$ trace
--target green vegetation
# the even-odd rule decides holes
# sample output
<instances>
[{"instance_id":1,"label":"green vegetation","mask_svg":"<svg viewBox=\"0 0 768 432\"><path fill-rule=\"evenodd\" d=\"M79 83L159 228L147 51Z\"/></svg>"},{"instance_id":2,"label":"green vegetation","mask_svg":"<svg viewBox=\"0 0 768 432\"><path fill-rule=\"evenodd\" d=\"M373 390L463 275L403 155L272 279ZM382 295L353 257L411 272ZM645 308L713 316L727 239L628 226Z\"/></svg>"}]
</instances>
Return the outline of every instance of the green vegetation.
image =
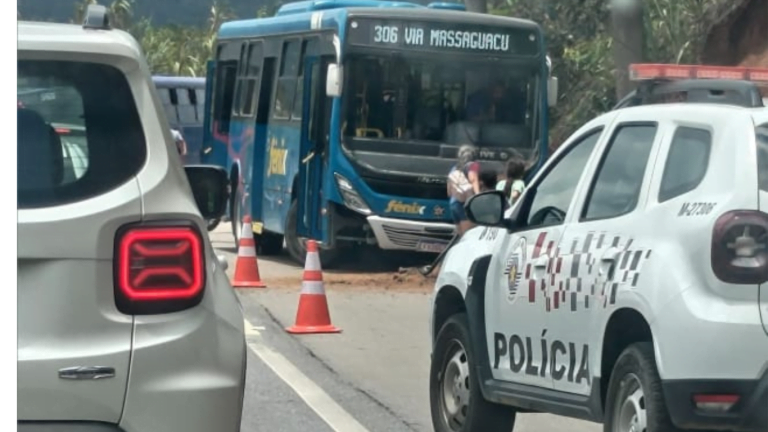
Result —
<instances>
[{"instance_id":1,"label":"green vegetation","mask_svg":"<svg viewBox=\"0 0 768 432\"><path fill-rule=\"evenodd\" d=\"M616 100L615 69L611 54L613 39L611 38L609 0L488 0L487 5L489 13L531 19L543 26L550 56L560 83L560 100L552 115L551 143L556 147L579 126L597 114L609 110ZM231 0L236 5L237 11L225 0L187 0L179 1L165 0L152 3L164 20L156 21L149 16L135 13L140 6L145 11L150 3L146 0L102 0L101 4L108 4L113 13L113 24L132 33L141 43L151 68L156 74L204 76L206 62L212 55L216 32L222 22L241 16L270 16L280 4L280 0L267 0L260 3ZM664 63L696 63L703 48L705 25L705 10L718 0L643 0L645 25L644 58L648 61ZM81 22L84 8L97 0L83 0L76 4L72 22ZM27 7L42 0L20 0L20 13L23 17ZM175 14L179 14L178 19L168 19ZM36 12L30 11L30 17L34 18ZM204 22L202 13L208 13Z\"/></svg>"}]
</instances>

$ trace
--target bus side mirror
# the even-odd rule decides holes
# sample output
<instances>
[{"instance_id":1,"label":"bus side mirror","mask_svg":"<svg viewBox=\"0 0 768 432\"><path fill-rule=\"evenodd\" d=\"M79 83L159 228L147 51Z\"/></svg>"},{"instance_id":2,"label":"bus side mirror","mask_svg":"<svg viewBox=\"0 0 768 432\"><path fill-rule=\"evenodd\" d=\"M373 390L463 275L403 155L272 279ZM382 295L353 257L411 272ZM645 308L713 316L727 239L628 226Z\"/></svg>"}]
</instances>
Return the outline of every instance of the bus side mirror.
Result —
<instances>
[{"instance_id":1,"label":"bus side mirror","mask_svg":"<svg viewBox=\"0 0 768 432\"><path fill-rule=\"evenodd\" d=\"M329 97L340 97L342 92L343 72L343 67L338 65L339 64L329 64L328 67L326 81L326 95Z\"/></svg>"},{"instance_id":2,"label":"bus side mirror","mask_svg":"<svg viewBox=\"0 0 768 432\"><path fill-rule=\"evenodd\" d=\"M558 81L557 77L550 77L548 80L548 95L547 93L548 101L548 106L553 107L557 105L558 93Z\"/></svg>"}]
</instances>

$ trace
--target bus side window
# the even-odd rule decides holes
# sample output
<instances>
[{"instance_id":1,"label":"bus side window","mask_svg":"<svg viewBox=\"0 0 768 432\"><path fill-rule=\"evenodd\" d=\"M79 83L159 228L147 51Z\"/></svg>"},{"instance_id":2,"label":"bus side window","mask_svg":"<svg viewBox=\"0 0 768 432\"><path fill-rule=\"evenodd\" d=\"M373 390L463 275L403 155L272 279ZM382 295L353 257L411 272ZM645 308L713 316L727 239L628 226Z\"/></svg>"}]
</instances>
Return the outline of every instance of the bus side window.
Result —
<instances>
[{"instance_id":1,"label":"bus side window","mask_svg":"<svg viewBox=\"0 0 768 432\"><path fill-rule=\"evenodd\" d=\"M228 134L232 112L234 97L235 86L240 48L239 44L230 43L226 43L219 46L217 56L216 78L213 98L213 124L216 125L216 132L224 134Z\"/></svg>"},{"instance_id":2,"label":"bus side window","mask_svg":"<svg viewBox=\"0 0 768 432\"><path fill-rule=\"evenodd\" d=\"M300 50L300 40L297 39L284 42L276 93L273 118L287 120L292 112L292 101L293 103L296 87L296 79L298 75L299 64L301 55Z\"/></svg>"},{"instance_id":3,"label":"bus side window","mask_svg":"<svg viewBox=\"0 0 768 432\"><path fill-rule=\"evenodd\" d=\"M298 67L298 74L296 79L295 92L291 117L291 120L301 120L302 116L304 96L304 73L305 61L307 56L317 56L318 39L315 36L304 41L303 40L301 54Z\"/></svg>"},{"instance_id":4,"label":"bus side window","mask_svg":"<svg viewBox=\"0 0 768 432\"><path fill-rule=\"evenodd\" d=\"M253 42L249 45L248 50L247 60L245 64L241 69L242 75L240 79L239 92L239 97L240 113L244 116L253 116L254 112L255 101L257 96L257 86L263 59L263 46L261 41Z\"/></svg>"}]
</instances>

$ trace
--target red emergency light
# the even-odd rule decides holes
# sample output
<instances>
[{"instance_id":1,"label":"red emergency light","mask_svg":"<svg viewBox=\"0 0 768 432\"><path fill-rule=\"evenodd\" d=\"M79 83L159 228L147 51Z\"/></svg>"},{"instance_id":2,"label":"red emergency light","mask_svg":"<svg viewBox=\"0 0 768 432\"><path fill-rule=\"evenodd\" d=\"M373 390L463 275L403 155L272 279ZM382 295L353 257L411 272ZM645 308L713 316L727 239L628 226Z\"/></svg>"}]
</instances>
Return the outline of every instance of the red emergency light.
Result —
<instances>
[{"instance_id":1,"label":"red emergency light","mask_svg":"<svg viewBox=\"0 0 768 432\"><path fill-rule=\"evenodd\" d=\"M721 66L691 65L661 64L631 64L629 67L629 76L632 81L636 81L658 79L706 79L739 80L750 81L760 85L764 85L768 84L768 68L725 67Z\"/></svg>"}]
</instances>

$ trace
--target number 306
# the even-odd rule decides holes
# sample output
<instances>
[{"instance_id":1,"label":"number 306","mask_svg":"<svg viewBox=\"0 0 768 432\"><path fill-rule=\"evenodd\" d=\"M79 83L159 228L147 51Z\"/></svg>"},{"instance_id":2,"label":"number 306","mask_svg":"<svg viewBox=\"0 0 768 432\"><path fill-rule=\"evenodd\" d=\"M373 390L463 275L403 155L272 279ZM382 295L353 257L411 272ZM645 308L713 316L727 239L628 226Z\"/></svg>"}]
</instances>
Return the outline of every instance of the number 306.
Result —
<instances>
[{"instance_id":1,"label":"number 306","mask_svg":"<svg viewBox=\"0 0 768 432\"><path fill-rule=\"evenodd\" d=\"M375 33L374 38L374 42L381 43L397 43L398 39L398 28L394 26L384 26L376 25L374 28Z\"/></svg>"}]
</instances>

